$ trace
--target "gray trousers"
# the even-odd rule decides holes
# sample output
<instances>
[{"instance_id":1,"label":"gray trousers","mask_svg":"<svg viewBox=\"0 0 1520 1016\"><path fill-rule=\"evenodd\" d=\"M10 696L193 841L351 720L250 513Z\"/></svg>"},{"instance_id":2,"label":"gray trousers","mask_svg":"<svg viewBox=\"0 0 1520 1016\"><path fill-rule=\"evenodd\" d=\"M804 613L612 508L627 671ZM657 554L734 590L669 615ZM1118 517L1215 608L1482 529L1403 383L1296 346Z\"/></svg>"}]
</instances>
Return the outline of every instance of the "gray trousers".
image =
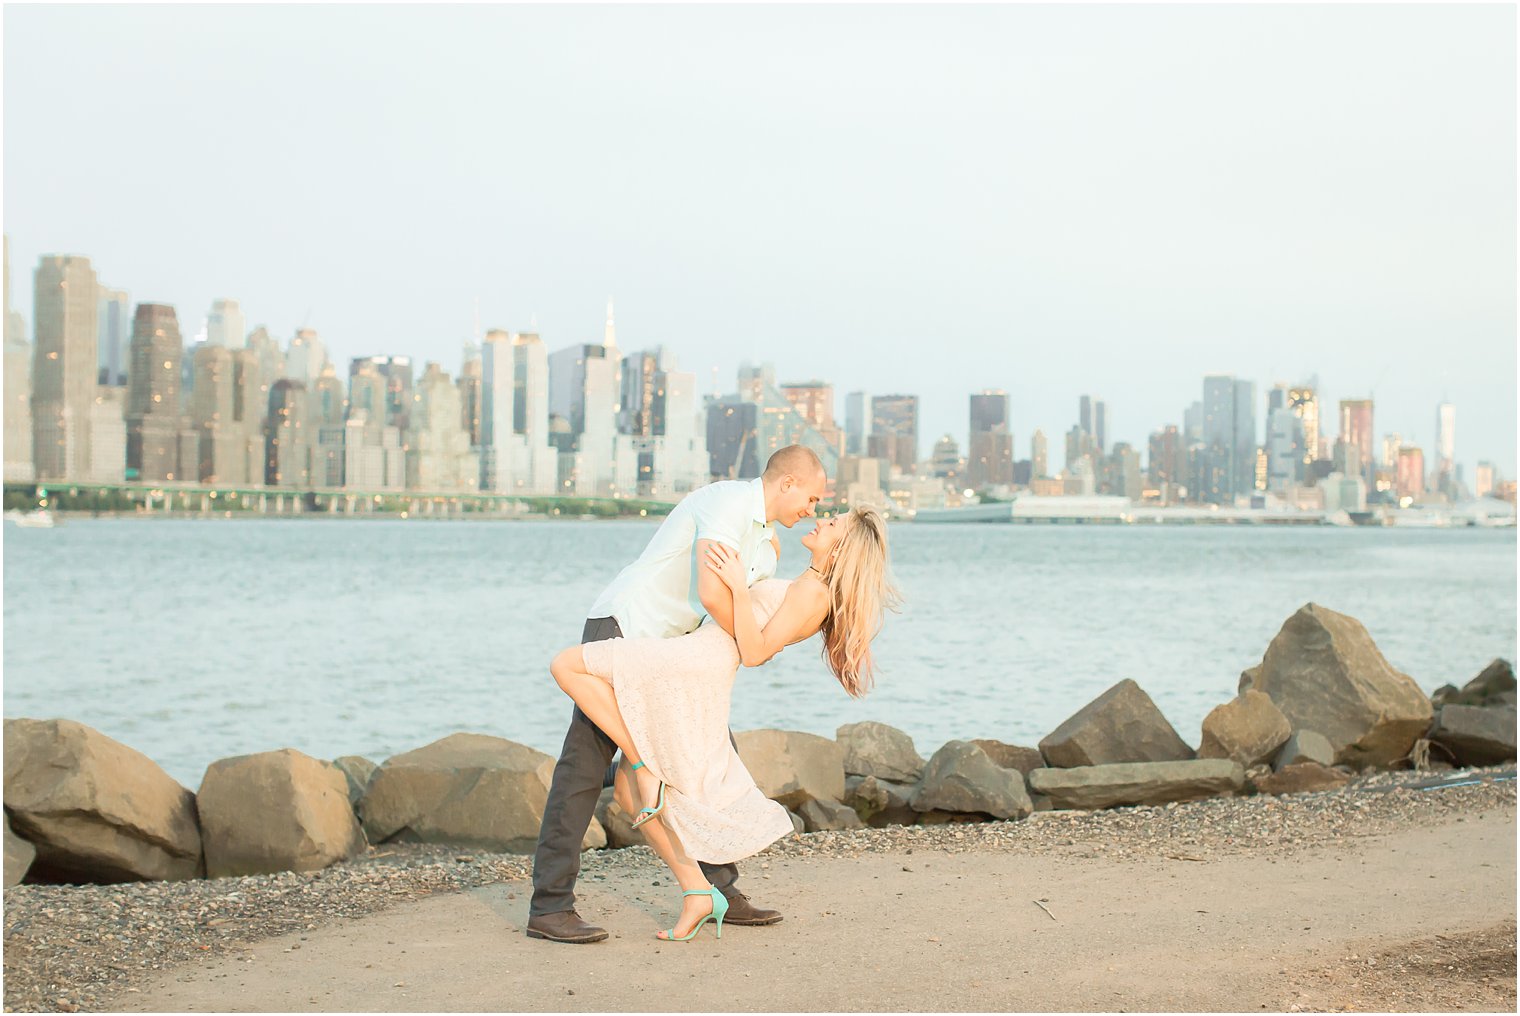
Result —
<instances>
[{"instance_id":1,"label":"gray trousers","mask_svg":"<svg viewBox=\"0 0 1520 1016\"><path fill-rule=\"evenodd\" d=\"M552 779L534 857L532 898L529 913L534 916L571 910L575 907L574 889L580 868L580 847L594 813L604 782L604 777L618 748L614 742L576 707ZM621 631L614 618L588 619L583 630L582 644L620 637ZM734 864L716 865L699 862L702 871L712 885L728 894L739 874Z\"/></svg>"}]
</instances>

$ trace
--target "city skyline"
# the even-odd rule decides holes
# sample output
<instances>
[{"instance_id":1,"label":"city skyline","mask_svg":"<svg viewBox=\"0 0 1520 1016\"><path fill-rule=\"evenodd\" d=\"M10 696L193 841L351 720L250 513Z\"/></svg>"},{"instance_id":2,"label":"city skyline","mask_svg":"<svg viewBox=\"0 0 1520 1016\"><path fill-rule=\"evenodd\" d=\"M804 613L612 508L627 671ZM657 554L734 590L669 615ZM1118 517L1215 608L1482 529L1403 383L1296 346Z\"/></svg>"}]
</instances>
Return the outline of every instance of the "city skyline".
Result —
<instances>
[{"instance_id":1,"label":"city skyline","mask_svg":"<svg viewBox=\"0 0 1520 1016\"><path fill-rule=\"evenodd\" d=\"M1470 484L1481 459L1515 475L1514 104L1513 9L1354 8L710 10L394 10L8 9L5 205L15 267L55 252L88 254L103 283L139 302L175 305L188 342L215 298L230 296L282 341L304 325L320 332L336 362L387 352L457 368L458 348L480 322L542 333L551 350L598 340L605 297L616 297L627 349L672 348L705 395L747 361L775 363L780 382L830 378L837 393L918 394L920 458L947 432L967 451L965 395L990 387L1007 391L1017 459L1038 427L1058 450L1082 393L1107 401L1107 443L1138 447L1197 398L1197 376L1218 371L1254 383L1256 396L1317 374L1328 414L1344 399L1374 398L1377 441L1395 431L1435 460L1437 404L1457 405L1456 458ZM102 160L100 151L131 151L147 121L176 137L241 154L230 159ZM228 30L252 45L273 44L303 73L248 81L216 55ZM413 43L448 38L451 56L411 74ZM35 334L27 279L14 302ZM147 45L162 56L151 68L131 56ZM849 81L830 70L850 51ZM488 58L511 39L512 61ZM83 117L91 131L58 132Z\"/></svg>"}]
</instances>

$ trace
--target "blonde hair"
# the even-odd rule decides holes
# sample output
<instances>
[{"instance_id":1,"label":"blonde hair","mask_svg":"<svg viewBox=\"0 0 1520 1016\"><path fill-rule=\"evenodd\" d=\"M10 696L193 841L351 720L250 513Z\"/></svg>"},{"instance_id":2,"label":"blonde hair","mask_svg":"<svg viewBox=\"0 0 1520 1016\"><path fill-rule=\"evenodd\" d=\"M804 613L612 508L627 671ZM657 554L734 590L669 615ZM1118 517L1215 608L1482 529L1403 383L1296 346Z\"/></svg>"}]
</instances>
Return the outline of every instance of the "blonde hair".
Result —
<instances>
[{"instance_id":1,"label":"blonde hair","mask_svg":"<svg viewBox=\"0 0 1520 1016\"><path fill-rule=\"evenodd\" d=\"M873 664L869 646L883 624L885 610L897 610L901 600L890 573L885 519L874 507L859 506L848 512L849 525L838 543L827 579L830 601L829 610L821 625L824 659L848 694L856 698L863 696L873 684Z\"/></svg>"}]
</instances>

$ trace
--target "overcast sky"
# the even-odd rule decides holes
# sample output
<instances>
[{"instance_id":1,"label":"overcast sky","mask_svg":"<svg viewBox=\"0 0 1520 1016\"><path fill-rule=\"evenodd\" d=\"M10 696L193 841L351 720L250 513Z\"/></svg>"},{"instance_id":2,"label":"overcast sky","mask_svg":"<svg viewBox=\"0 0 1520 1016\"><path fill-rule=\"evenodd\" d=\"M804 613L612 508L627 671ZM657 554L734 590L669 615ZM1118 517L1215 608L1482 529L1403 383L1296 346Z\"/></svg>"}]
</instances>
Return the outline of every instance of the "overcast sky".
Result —
<instances>
[{"instance_id":1,"label":"overcast sky","mask_svg":"<svg viewBox=\"0 0 1520 1016\"><path fill-rule=\"evenodd\" d=\"M1375 396L1377 436L1397 431L1432 455L1437 402L1457 404L1457 452L1470 485L1479 458L1516 475L1516 79L1514 6L1340 7L209 7L4 7L4 227L11 240L13 297L31 326L32 269L41 253L88 254L104 283L177 308L188 339L216 297L231 296L284 342L303 323L317 329L338 362L366 353L408 354L456 370L478 298L483 326L526 330L532 316L550 349L598 339L609 294L625 350L664 343L705 390L731 390L741 360L772 360L781 381L824 378L844 392L917 392L922 399L921 455L945 431L965 444L968 392L990 386L1011 392L1017 457L1041 427L1055 463L1083 392L1107 400L1113 440L1139 444L1201 395L1203 373L1229 372L1267 388L1318 373L1325 399Z\"/></svg>"}]
</instances>

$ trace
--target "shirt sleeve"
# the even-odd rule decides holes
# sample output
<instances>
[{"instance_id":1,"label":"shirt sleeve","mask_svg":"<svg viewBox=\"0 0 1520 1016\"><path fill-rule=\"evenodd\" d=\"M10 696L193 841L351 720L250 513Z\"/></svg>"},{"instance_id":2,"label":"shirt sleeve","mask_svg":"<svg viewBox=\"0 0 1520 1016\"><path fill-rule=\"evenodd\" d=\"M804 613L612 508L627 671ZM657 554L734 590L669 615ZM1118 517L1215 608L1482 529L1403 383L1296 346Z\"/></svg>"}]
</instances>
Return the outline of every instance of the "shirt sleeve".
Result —
<instances>
[{"instance_id":1,"label":"shirt sleeve","mask_svg":"<svg viewBox=\"0 0 1520 1016\"><path fill-rule=\"evenodd\" d=\"M750 522L746 504L742 496L737 497L731 492L715 485L703 489L707 496L699 498L693 505L693 512L696 522L696 540L706 539L722 543L737 551L741 549L743 536Z\"/></svg>"}]
</instances>

